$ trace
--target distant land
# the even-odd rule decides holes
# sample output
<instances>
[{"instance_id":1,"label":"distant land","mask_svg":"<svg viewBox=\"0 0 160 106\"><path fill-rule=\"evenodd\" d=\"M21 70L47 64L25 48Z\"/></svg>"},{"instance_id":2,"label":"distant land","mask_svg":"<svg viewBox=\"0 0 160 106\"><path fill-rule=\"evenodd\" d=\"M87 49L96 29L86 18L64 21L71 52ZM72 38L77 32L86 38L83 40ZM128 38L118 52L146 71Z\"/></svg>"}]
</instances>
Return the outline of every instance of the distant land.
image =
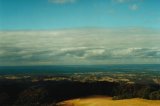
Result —
<instances>
[{"instance_id":1,"label":"distant land","mask_svg":"<svg viewBox=\"0 0 160 106\"><path fill-rule=\"evenodd\" d=\"M5 106L56 106L60 103L66 102L67 104L63 106L93 106L91 102L95 99L98 100L97 102L93 102L94 106L98 106L102 106L102 104L110 103L111 106L115 106L113 105L119 103L125 104L122 106L133 106L126 104L133 101L136 106L159 106L154 104L159 103L160 97L160 64L131 64L129 65L125 64L121 65L70 65L48 66L0 66L0 105ZM104 97L110 97L109 99L103 98L92 98L93 95L100 95ZM81 98L78 102L76 98ZM132 99L134 98L142 98L140 99ZM70 105L70 103L73 104L75 103L75 105ZM89 96L91 98L85 98ZM65 100L71 100L68 102ZM103 102L98 102L98 101L102 101Z\"/></svg>"}]
</instances>

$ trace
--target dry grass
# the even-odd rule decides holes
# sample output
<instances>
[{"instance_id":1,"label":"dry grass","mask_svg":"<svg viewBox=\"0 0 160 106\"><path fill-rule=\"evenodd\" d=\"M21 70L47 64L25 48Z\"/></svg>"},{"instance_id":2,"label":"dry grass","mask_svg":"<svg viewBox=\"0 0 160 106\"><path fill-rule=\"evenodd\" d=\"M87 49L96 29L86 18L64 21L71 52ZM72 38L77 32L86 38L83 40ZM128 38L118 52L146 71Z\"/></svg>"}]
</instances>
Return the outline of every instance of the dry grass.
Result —
<instances>
[{"instance_id":1,"label":"dry grass","mask_svg":"<svg viewBox=\"0 0 160 106\"><path fill-rule=\"evenodd\" d=\"M106 97L90 97L88 98L79 99L69 100L65 101L58 104L60 106L160 106L160 100L146 100L137 98L133 99L117 100L112 100L112 98Z\"/></svg>"}]
</instances>

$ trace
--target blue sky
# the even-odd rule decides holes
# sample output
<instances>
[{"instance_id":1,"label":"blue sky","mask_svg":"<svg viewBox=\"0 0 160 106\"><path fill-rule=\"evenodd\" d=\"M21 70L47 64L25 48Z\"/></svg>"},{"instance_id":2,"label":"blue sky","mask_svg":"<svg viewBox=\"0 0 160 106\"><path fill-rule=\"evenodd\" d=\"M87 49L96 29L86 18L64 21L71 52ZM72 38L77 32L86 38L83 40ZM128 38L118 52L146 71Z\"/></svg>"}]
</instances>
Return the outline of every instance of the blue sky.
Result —
<instances>
[{"instance_id":1,"label":"blue sky","mask_svg":"<svg viewBox=\"0 0 160 106\"><path fill-rule=\"evenodd\" d=\"M68 28L91 27L117 27L115 28L122 27L143 27L156 28L160 28L160 5L159 7L160 1L158 0L0 0L0 30L40 30L61 29Z\"/></svg>"}]
</instances>

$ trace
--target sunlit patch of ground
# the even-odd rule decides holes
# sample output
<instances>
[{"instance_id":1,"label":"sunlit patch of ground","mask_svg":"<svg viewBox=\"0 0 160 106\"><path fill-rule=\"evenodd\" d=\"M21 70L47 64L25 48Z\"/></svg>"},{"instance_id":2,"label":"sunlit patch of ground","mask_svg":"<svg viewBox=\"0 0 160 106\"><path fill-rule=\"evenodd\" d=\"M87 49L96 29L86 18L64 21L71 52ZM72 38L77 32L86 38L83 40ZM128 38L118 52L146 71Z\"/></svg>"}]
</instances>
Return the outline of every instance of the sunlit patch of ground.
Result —
<instances>
[{"instance_id":1,"label":"sunlit patch of ground","mask_svg":"<svg viewBox=\"0 0 160 106\"><path fill-rule=\"evenodd\" d=\"M133 99L117 100L112 100L112 98L106 97L88 97L90 98L77 99L69 100L59 103L58 106L160 106L160 100L146 100L137 98Z\"/></svg>"}]
</instances>

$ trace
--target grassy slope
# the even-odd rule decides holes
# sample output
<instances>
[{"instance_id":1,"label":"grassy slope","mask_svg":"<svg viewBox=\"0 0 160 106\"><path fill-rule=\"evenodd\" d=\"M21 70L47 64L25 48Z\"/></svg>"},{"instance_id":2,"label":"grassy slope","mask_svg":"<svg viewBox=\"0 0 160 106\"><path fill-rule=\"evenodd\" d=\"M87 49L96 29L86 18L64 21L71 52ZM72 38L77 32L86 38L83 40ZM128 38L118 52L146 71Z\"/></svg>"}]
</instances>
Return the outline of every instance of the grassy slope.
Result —
<instances>
[{"instance_id":1,"label":"grassy slope","mask_svg":"<svg viewBox=\"0 0 160 106\"><path fill-rule=\"evenodd\" d=\"M160 106L160 100L146 100L137 98L133 99L117 100L112 100L112 98L104 97L91 97L87 98L79 99L70 100L59 103L60 106Z\"/></svg>"}]
</instances>

